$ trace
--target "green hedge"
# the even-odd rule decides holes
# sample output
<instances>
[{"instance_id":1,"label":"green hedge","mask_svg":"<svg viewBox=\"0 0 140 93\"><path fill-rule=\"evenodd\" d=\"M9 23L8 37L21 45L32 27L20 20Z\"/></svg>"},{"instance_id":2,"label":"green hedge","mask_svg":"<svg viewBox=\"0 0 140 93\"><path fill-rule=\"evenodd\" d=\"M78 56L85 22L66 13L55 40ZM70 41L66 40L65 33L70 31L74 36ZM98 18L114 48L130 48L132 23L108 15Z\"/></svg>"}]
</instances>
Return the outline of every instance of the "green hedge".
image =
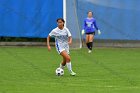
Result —
<instances>
[{"instance_id":1,"label":"green hedge","mask_svg":"<svg viewBox=\"0 0 140 93\"><path fill-rule=\"evenodd\" d=\"M46 38L32 38L18 37L0 37L0 42L46 42ZM51 42L54 42L56 40L53 38L51 38Z\"/></svg>"}]
</instances>

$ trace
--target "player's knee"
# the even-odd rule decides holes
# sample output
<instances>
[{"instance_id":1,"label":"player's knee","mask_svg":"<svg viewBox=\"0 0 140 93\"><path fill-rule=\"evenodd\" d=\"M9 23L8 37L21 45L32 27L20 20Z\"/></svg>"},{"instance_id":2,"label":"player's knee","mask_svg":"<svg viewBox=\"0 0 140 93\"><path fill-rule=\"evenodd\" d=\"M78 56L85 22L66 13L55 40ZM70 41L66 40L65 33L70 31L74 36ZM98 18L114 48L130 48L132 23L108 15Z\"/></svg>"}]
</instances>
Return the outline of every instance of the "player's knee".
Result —
<instances>
[{"instance_id":1,"label":"player's knee","mask_svg":"<svg viewBox=\"0 0 140 93\"><path fill-rule=\"evenodd\" d=\"M70 56L69 58L68 56L66 59L66 62L70 62L71 60Z\"/></svg>"}]
</instances>

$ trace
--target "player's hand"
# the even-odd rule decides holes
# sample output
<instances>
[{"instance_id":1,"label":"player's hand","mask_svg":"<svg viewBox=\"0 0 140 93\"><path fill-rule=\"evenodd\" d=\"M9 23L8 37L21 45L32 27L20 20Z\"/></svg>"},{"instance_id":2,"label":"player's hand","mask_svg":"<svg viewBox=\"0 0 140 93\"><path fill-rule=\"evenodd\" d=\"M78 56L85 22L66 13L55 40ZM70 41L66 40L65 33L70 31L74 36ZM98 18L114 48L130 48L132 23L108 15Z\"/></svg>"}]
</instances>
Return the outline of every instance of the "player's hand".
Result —
<instances>
[{"instance_id":1,"label":"player's hand","mask_svg":"<svg viewBox=\"0 0 140 93\"><path fill-rule=\"evenodd\" d=\"M100 29L99 31L98 29L98 35L102 34L101 33Z\"/></svg>"},{"instance_id":2,"label":"player's hand","mask_svg":"<svg viewBox=\"0 0 140 93\"><path fill-rule=\"evenodd\" d=\"M49 52L50 50L51 52L51 47L50 46L47 47Z\"/></svg>"},{"instance_id":3,"label":"player's hand","mask_svg":"<svg viewBox=\"0 0 140 93\"><path fill-rule=\"evenodd\" d=\"M85 33L84 28L81 33L83 36Z\"/></svg>"}]
</instances>

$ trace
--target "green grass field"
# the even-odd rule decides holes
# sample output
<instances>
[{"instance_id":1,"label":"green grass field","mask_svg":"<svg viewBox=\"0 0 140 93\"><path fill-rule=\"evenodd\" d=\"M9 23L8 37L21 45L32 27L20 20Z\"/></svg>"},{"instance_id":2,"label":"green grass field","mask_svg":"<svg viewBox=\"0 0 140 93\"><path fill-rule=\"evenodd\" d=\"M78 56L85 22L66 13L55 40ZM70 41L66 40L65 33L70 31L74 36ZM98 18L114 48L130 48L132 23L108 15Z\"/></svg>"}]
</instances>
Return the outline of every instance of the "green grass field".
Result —
<instances>
[{"instance_id":1,"label":"green grass field","mask_svg":"<svg viewBox=\"0 0 140 93\"><path fill-rule=\"evenodd\" d=\"M94 53L90 54L87 53L87 49L71 50L71 54L73 69L77 74L77 76L70 76L67 69L66 67L64 76L61 77L55 76L55 70L59 65L60 61L61 63L61 58L57 53L54 47L51 52L47 52L47 48L41 47L0 47L0 93L140 93L140 48L134 48L136 49L128 48L96 48L94 49Z\"/></svg>"}]
</instances>

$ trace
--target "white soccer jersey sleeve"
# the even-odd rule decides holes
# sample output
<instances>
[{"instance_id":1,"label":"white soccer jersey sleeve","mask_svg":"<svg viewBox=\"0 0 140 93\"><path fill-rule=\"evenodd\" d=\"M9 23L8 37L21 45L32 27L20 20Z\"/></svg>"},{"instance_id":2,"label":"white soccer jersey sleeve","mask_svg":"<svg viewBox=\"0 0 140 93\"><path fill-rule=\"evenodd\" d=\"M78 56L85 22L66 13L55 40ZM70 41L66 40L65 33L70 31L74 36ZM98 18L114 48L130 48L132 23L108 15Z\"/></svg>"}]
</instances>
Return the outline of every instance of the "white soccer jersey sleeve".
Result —
<instances>
[{"instance_id":1,"label":"white soccer jersey sleeve","mask_svg":"<svg viewBox=\"0 0 140 93\"><path fill-rule=\"evenodd\" d=\"M53 37L51 36L56 36L56 34L57 34L55 29L54 29L49 33L49 36Z\"/></svg>"},{"instance_id":2,"label":"white soccer jersey sleeve","mask_svg":"<svg viewBox=\"0 0 140 93\"><path fill-rule=\"evenodd\" d=\"M71 37L72 36L68 28L66 28L68 35L68 37Z\"/></svg>"}]
</instances>

